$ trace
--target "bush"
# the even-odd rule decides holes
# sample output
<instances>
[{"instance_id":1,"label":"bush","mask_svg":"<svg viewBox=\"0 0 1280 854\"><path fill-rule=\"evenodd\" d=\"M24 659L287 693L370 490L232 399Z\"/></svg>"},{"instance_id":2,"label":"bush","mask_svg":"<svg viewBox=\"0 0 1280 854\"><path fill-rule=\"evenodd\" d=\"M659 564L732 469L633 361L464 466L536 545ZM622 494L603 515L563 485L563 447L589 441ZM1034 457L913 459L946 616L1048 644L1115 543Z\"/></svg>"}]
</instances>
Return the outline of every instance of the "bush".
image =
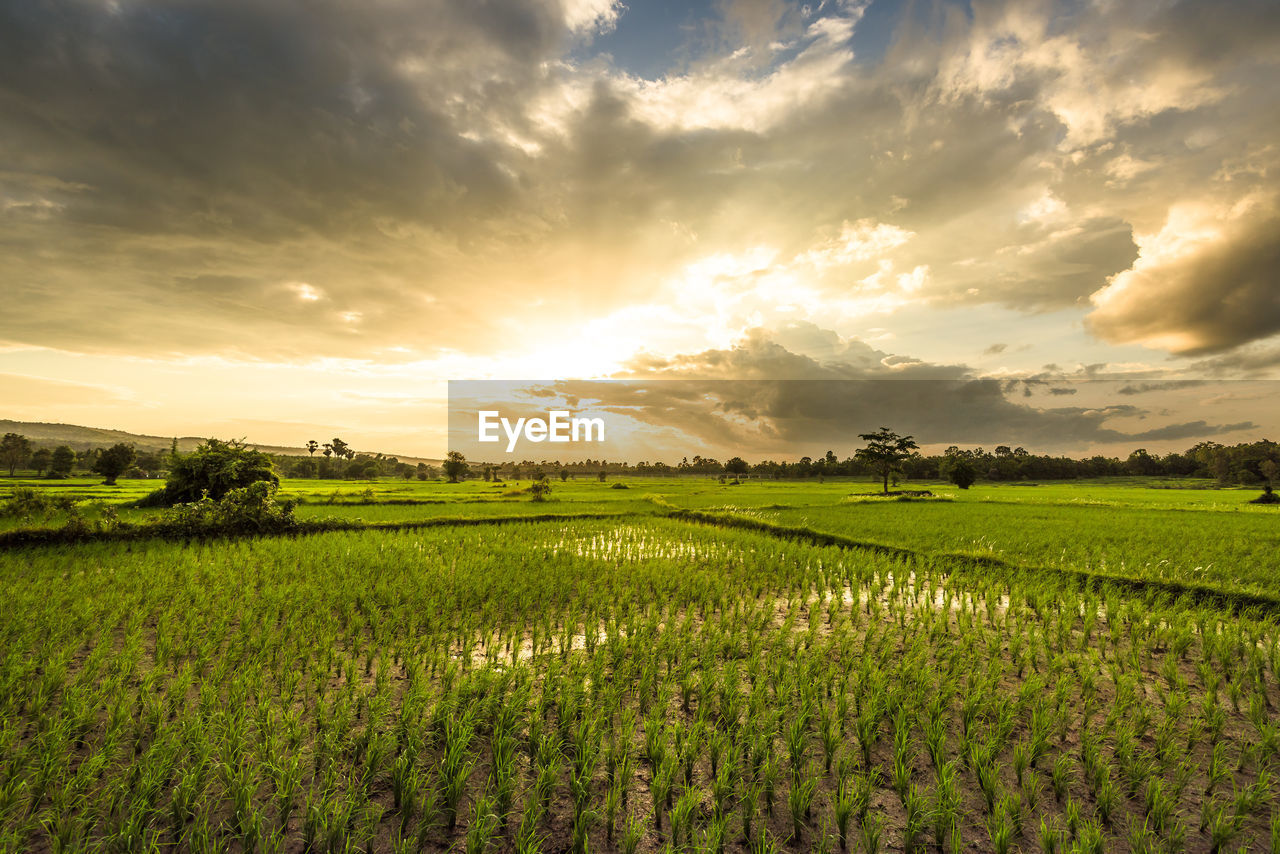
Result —
<instances>
[{"instance_id":1,"label":"bush","mask_svg":"<svg viewBox=\"0 0 1280 854\"><path fill-rule=\"evenodd\" d=\"M206 494L199 501L177 504L163 518L160 524L176 533L188 535L274 533L288 531L297 525L293 514L296 500L277 500L278 485L261 479L245 487L231 490L218 501Z\"/></svg>"},{"instance_id":2,"label":"bush","mask_svg":"<svg viewBox=\"0 0 1280 854\"><path fill-rule=\"evenodd\" d=\"M209 439L194 451L175 460L165 487L140 500L137 506L169 506L200 502L205 496L217 502L232 491L243 489L260 482L278 486L279 480L269 456L240 442Z\"/></svg>"},{"instance_id":3,"label":"bush","mask_svg":"<svg viewBox=\"0 0 1280 854\"><path fill-rule=\"evenodd\" d=\"M0 516L11 517L30 517L36 515L47 515L60 510L68 510L74 507L74 500L64 496L55 497L30 487L16 487L0 507Z\"/></svg>"}]
</instances>

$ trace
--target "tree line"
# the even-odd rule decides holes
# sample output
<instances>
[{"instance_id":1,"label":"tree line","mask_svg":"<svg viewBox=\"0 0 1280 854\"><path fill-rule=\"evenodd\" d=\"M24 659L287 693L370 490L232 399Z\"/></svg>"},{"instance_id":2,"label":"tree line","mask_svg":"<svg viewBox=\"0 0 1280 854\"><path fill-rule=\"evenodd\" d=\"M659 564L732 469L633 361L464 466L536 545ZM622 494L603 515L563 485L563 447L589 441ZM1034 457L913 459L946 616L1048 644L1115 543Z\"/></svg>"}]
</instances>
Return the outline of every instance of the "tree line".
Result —
<instances>
[{"instance_id":1,"label":"tree line","mask_svg":"<svg viewBox=\"0 0 1280 854\"><path fill-rule=\"evenodd\" d=\"M1211 478L1225 485L1275 483L1280 475L1280 444L1266 440L1228 446L1210 441L1200 442L1185 451L1161 455L1138 447L1125 458L1096 455L1085 458L1035 454L1019 446L999 445L991 449L950 447L940 454L920 454L913 440L883 428L879 433L860 435L867 445L842 458L834 450L793 461L762 460L751 464L738 455L723 461L698 454L683 457L678 464L644 461L633 463L596 459L567 462L553 460L445 465L443 470L425 463L409 464L386 454L357 452L339 437L323 443L312 440L304 444L308 456L268 455L279 472L289 477L364 480L385 477L432 480L443 474L451 480L480 476L486 480L601 479L609 475L666 477L690 475L781 480L873 476L886 482L895 475L909 480L985 480L992 481L1061 480L1115 476ZM20 468L44 477L65 478L77 472L101 474L109 483L120 477L166 477L179 458L176 438L168 451L141 450L125 443L76 451L69 446L37 447L21 434L7 433L0 440L0 465L13 477ZM877 441L873 437L911 440L910 447L901 448L888 470L865 452Z\"/></svg>"},{"instance_id":2,"label":"tree line","mask_svg":"<svg viewBox=\"0 0 1280 854\"><path fill-rule=\"evenodd\" d=\"M923 454L911 447L893 464L891 474L910 480L949 480L953 473L971 471L975 479L993 481L1058 480L1122 476L1213 478L1223 484L1259 485L1280 478L1280 444L1263 440L1228 446L1205 440L1184 451L1161 455L1139 447L1125 457L1098 455L1078 458L1032 453L1019 446L999 445L993 448L951 446L939 454ZM556 460L525 460L500 463L471 463L466 476L520 480L547 477L597 478L599 474L662 477L693 475L743 477L776 480L840 477L883 477L884 471L875 461L855 452L842 458L833 449L821 454L792 461L763 460L752 463L737 455L724 461L703 455L684 456L678 464L644 461L633 463L595 459L567 462ZM870 445L868 437L880 434L860 435Z\"/></svg>"}]
</instances>

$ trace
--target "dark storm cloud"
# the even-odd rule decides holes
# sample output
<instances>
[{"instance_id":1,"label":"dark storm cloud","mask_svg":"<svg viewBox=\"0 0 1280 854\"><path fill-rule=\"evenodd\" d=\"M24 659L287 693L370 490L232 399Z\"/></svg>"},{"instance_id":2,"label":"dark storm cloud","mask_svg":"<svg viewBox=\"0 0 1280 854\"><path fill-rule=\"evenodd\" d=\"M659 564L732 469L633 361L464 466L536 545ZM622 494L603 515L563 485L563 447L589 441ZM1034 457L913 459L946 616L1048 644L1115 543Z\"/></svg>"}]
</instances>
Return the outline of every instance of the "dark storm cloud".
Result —
<instances>
[{"instance_id":1,"label":"dark storm cloud","mask_svg":"<svg viewBox=\"0 0 1280 854\"><path fill-rule=\"evenodd\" d=\"M1127 396L1184 389L1204 385L1206 381L1200 380L1171 380L1165 381L1141 382L1123 385L1117 389L1116 394Z\"/></svg>"},{"instance_id":2,"label":"dark storm cloud","mask_svg":"<svg viewBox=\"0 0 1280 854\"><path fill-rule=\"evenodd\" d=\"M481 73L518 80L520 70L555 49L561 36L552 9L529 3L430 3L176 2L138 3L8 3L0 7L0 81L4 94L4 152L27 175L52 175L83 190L51 194L69 227L103 226L132 232L220 234L258 240L343 230L376 214L441 224L463 222L486 216L513 191L492 150L462 137L452 98L476 97ZM411 62L431 69L425 85L404 71Z\"/></svg>"},{"instance_id":3,"label":"dark storm cloud","mask_svg":"<svg viewBox=\"0 0 1280 854\"><path fill-rule=\"evenodd\" d=\"M1254 422L1215 424L1200 419L1132 432L1107 426L1112 419L1143 418L1151 413L1129 404L1109 403L1087 407L1038 407L1011 399L1020 387L1038 384L976 377L964 366L930 365L913 359L903 368L886 367L887 355L858 342L850 342L851 361L819 361L786 350L759 332L730 350L713 350L656 363L637 364L627 380L558 382L543 388L584 401L599 401L597 408L630 416L656 427L675 428L714 447L747 450L756 454L813 452L817 446L849 448L859 434L887 424L925 444L1018 444L1031 449L1052 449L1109 443L1200 438L1256 428ZM1105 399L1117 384L1084 381L1073 386L1048 388L1050 395L1102 389Z\"/></svg>"}]
</instances>

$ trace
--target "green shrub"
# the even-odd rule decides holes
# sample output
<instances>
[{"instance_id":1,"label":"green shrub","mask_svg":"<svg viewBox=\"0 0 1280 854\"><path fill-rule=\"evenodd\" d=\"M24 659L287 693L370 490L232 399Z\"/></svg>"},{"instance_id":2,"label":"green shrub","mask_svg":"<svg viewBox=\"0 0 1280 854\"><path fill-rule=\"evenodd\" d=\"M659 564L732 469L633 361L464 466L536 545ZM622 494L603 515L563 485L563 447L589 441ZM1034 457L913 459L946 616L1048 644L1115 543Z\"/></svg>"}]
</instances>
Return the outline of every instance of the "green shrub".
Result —
<instances>
[{"instance_id":1,"label":"green shrub","mask_svg":"<svg viewBox=\"0 0 1280 854\"><path fill-rule=\"evenodd\" d=\"M176 533L189 535L270 533L288 531L297 525L294 515L295 500L277 500L278 485L265 481L257 481L245 487L232 490L216 501L207 494L197 501L179 504L170 509L158 524Z\"/></svg>"}]
</instances>

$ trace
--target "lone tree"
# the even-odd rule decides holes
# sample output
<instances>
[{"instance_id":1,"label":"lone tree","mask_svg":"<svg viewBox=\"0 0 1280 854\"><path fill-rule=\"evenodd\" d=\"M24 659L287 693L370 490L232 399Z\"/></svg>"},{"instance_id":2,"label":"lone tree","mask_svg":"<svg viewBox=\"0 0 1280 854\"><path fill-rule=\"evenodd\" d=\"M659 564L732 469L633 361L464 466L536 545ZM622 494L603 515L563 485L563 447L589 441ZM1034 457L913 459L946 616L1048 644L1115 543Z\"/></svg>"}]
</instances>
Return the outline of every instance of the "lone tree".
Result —
<instances>
[{"instance_id":1,"label":"lone tree","mask_svg":"<svg viewBox=\"0 0 1280 854\"><path fill-rule=\"evenodd\" d=\"M743 458L735 456L729 459L725 464L725 471L737 478L739 478L747 473L749 469L749 465Z\"/></svg>"},{"instance_id":2,"label":"lone tree","mask_svg":"<svg viewBox=\"0 0 1280 854\"><path fill-rule=\"evenodd\" d=\"M93 465L92 471L103 476L105 485L115 485L117 478L132 466L136 458L136 452L133 446L123 443L118 443L103 451Z\"/></svg>"},{"instance_id":3,"label":"lone tree","mask_svg":"<svg viewBox=\"0 0 1280 854\"><path fill-rule=\"evenodd\" d=\"M443 467L446 475L450 483L457 483L461 479L466 477L469 471L469 467L463 454L458 451L450 451L447 455Z\"/></svg>"},{"instance_id":4,"label":"lone tree","mask_svg":"<svg viewBox=\"0 0 1280 854\"><path fill-rule=\"evenodd\" d=\"M271 458L266 454L239 441L210 439L179 459L170 471L165 487L148 498L147 502L169 505L199 501L206 492L213 500L219 500L231 490L244 488L258 481L266 481L274 485L279 483Z\"/></svg>"},{"instance_id":5,"label":"lone tree","mask_svg":"<svg viewBox=\"0 0 1280 854\"><path fill-rule=\"evenodd\" d=\"M36 472L38 477L49 467L52 457L52 452L47 448L40 448L31 455L30 462L32 467Z\"/></svg>"},{"instance_id":6,"label":"lone tree","mask_svg":"<svg viewBox=\"0 0 1280 854\"><path fill-rule=\"evenodd\" d=\"M888 495L889 477L901 462L909 458L918 447L912 436L901 436L885 427L874 433L859 434L859 438L867 442L867 446L856 451L854 456L859 460L868 463L882 478L884 493Z\"/></svg>"},{"instance_id":7,"label":"lone tree","mask_svg":"<svg viewBox=\"0 0 1280 854\"><path fill-rule=\"evenodd\" d=\"M944 459L941 466L941 473L954 484L963 490L968 489L976 480L976 471L966 456L948 454Z\"/></svg>"},{"instance_id":8,"label":"lone tree","mask_svg":"<svg viewBox=\"0 0 1280 854\"><path fill-rule=\"evenodd\" d=\"M316 451L320 446L318 442L314 440L309 440L305 446L308 452L309 456L313 456Z\"/></svg>"},{"instance_id":9,"label":"lone tree","mask_svg":"<svg viewBox=\"0 0 1280 854\"><path fill-rule=\"evenodd\" d=\"M6 433L0 441L0 461L8 467L10 477L14 476L17 467L26 460L30 452L30 443L25 436L15 433Z\"/></svg>"},{"instance_id":10,"label":"lone tree","mask_svg":"<svg viewBox=\"0 0 1280 854\"><path fill-rule=\"evenodd\" d=\"M53 450L50 461L49 472L49 477L66 477L71 473L76 461L76 454L68 445L61 445Z\"/></svg>"}]
</instances>

